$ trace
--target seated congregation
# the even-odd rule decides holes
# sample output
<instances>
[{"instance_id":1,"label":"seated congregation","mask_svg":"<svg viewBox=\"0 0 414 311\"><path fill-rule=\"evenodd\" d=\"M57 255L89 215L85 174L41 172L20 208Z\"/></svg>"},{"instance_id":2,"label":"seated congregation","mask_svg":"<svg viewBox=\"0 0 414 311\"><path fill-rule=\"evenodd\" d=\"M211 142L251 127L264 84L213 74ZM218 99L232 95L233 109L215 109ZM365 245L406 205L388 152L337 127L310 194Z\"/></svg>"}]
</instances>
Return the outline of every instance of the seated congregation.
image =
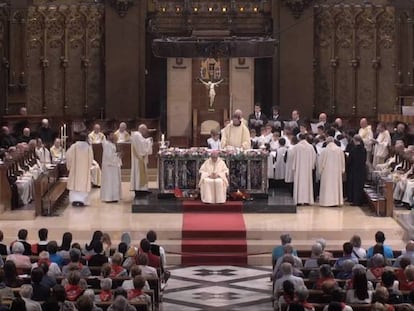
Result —
<instances>
[{"instance_id":1,"label":"seated congregation","mask_svg":"<svg viewBox=\"0 0 414 311\"><path fill-rule=\"evenodd\" d=\"M281 235L281 245L274 248L272 253L273 271L271 278L273 282L273 298L275 310L322 310L326 311L341 310L413 310L414 306L414 241L409 241L406 245L406 250L401 252L393 251L391 247L385 244L385 234L379 230L375 235L375 244L367 249L361 248L361 238L355 234L349 241L344 243L342 251L327 251L325 239L319 239L312 245L311 250L296 250L289 234Z\"/></svg>"},{"instance_id":2,"label":"seated congregation","mask_svg":"<svg viewBox=\"0 0 414 311\"><path fill-rule=\"evenodd\" d=\"M147 234L147 238L142 239L138 246L134 246L128 233L122 235L122 241L116 248L112 243L109 235L100 231L95 231L90 243L83 246L76 242L72 242L72 235L69 231L63 234L61 246L55 241L48 241L48 230L43 228L38 231L39 241L33 244L27 242L28 231L24 229L19 230L17 239L8 245L0 243L0 310L15 310L24 311L39 310L50 311L57 310L88 311L109 310L113 311L122 310L152 310L157 309L162 297L162 291L169 277L169 271L165 270L166 261L164 248L155 243L157 237L155 232L151 230ZM0 230L0 241L4 239Z\"/></svg>"}]
</instances>

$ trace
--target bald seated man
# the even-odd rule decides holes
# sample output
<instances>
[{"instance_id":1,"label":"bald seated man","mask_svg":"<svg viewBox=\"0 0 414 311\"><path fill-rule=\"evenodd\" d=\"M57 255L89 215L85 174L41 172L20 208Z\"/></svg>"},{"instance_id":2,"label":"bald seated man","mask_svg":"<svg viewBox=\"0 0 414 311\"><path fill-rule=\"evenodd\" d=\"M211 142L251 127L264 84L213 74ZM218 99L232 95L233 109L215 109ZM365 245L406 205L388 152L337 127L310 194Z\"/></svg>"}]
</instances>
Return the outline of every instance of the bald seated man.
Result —
<instances>
[{"instance_id":1,"label":"bald seated man","mask_svg":"<svg viewBox=\"0 0 414 311\"><path fill-rule=\"evenodd\" d=\"M116 130L114 134L117 143L122 143L129 142L131 138L130 139L130 135L127 130L127 126L125 122L121 122L117 131Z\"/></svg>"},{"instance_id":2,"label":"bald seated man","mask_svg":"<svg viewBox=\"0 0 414 311\"><path fill-rule=\"evenodd\" d=\"M226 195L228 184L228 179L227 177L229 172L228 168L226 164L219 156L219 152L216 150L211 153L210 157L201 166L199 171L201 176L199 185L200 187L201 201L204 203L224 203L226 200Z\"/></svg>"},{"instance_id":3,"label":"bald seated man","mask_svg":"<svg viewBox=\"0 0 414 311\"><path fill-rule=\"evenodd\" d=\"M241 109L237 109L234 111L234 115L235 115L240 119L241 123L247 127L248 127L248 122L247 120L243 118L243 113Z\"/></svg>"},{"instance_id":4,"label":"bald seated man","mask_svg":"<svg viewBox=\"0 0 414 311\"><path fill-rule=\"evenodd\" d=\"M101 132L101 128L99 124L95 124L93 130L93 131L88 134L88 140L90 144L99 144L106 140L106 139L105 135Z\"/></svg>"}]
</instances>

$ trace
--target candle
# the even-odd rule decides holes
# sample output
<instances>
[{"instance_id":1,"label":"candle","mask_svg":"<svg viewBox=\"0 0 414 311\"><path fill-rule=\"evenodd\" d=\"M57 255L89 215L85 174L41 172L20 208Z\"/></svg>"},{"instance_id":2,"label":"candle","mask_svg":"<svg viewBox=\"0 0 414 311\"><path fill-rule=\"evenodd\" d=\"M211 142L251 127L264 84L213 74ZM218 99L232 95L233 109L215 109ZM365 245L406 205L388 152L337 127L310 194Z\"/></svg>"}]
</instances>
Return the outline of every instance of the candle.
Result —
<instances>
[{"instance_id":1,"label":"candle","mask_svg":"<svg viewBox=\"0 0 414 311\"><path fill-rule=\"evenodd\" d=\"M161 136L161 142L164 146L165 139L165 135L163 133Z\"/></svg>"},{"instance_id":2,"label":"candle","mask_svg":"<svg viewBox=\"0 0 414 311\"><path fill-rule=\"evenodd\" d=\"M62 141L63 139L63 128L61 125L60 130L60 137Z\"/></svg>"},{"instance_id":3,"label":"candle","mask_svg":"<svg viewBox=\"0 0 414 311\"><path fill-rule=\"evenodd\" d=\"M67 132L66 124L65 123L63 127L64 131L63 129L64 133L64 137L63 146L64 150L66 150L66 146Z\"/></svg>"}]
</instances>

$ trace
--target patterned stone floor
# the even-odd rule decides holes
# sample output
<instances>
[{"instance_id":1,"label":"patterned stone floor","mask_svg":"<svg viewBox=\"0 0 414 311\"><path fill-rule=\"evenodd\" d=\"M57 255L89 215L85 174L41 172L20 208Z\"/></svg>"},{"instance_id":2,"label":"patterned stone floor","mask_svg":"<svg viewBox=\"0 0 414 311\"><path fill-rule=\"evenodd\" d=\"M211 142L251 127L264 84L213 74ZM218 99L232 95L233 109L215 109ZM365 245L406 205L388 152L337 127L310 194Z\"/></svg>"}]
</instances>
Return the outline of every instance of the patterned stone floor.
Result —
<instances>
[{"instance_id":1,"label":"patterned stone floor","mask_svg":"<svg viewBox=\"0 0 414 311\"><path fill-rule=\"evenodd\" d=\"M167 311L195 311L204 310L219 311L242 310L269 311L273 310L271 300L271 294L272 284L270 280L271 267L257 266L244 267L228 266L196 266L194 267L175 267L170 269L171 273L171 277L164 292L163 301L160 310Z\"/></svg>"}]
</instances>

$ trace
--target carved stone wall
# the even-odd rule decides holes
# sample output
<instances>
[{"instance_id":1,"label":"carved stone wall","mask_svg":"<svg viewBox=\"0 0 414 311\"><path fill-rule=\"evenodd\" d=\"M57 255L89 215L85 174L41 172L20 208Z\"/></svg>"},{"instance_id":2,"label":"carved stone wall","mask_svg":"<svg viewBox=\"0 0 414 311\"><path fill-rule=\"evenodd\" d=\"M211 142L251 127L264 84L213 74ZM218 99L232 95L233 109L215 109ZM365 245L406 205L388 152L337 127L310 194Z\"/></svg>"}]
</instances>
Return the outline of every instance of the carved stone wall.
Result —
<instances>
[{"instance_id":1,"label":"carved stone wall","mask_svg":"<svg viewBox=\"0 0 414 311\"><path fill-rule=\"evenodd\" d=\"M104 99L103 41L104 17L104 7L100 5L79 4L77 5L45 5L29 7L27 21L27 41L28 83L27 104L32 114L41 113L46 113L50 115L61 115L80 116L85 115L97 117L103 115Z\"/></svg>"},{"instance_id":2,"label":"carved stone wall","mask_svg":"<svg viewBox=\"0 0 414 311\"><path fill-rule=\"evenodd\" d=\"M319 6L314 8L315 19L314 24L314 85L315 89L314 104L314 113L325 111L333 115L350 116L375 116L379 113L393 112L395 97L395 68L396 55L395 32L395 11L393 7L378 5L335 5L333 6Z\"/></svg>"}]
</instances>

